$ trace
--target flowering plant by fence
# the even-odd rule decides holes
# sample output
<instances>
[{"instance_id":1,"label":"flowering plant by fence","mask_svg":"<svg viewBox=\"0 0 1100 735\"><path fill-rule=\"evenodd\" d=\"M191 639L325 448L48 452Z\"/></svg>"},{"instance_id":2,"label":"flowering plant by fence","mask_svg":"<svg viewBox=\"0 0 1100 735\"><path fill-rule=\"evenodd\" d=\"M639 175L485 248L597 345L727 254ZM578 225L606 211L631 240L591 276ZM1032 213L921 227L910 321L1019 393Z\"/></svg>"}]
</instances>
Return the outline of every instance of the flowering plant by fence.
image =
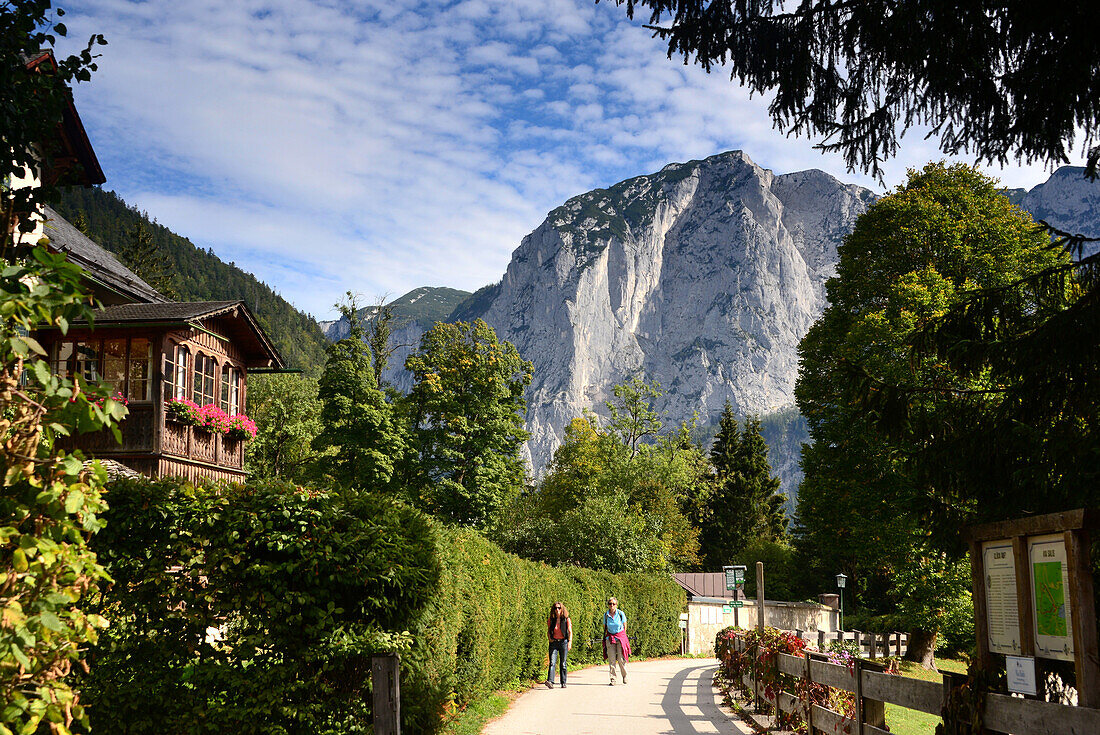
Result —
<instances>
[{"instance_id":1,"label":"flowering plant by fence","mask_svg":"<svg viewBox=\"0 0 1100 735\"><path fill-rule=\"evenodd\" d=\"M227 435L230 439L241 440L246 440L255 438L258 430L255 422L246 415L242 414L237 414L229 418Z\"/></svg>"},{"instance_id":2,"label":"flowering plant by fence","mask_svg":"<svg viewBox=\"0 0 1100 735\"><path fill-rule=\"evenodd\" d=\"M171 398L166 403L166 412L168 419L178 423L193 426L197 426L201 423L200 414L200 407L194 402L188 399L180 398Z\"/></svg>"},{"instance_id":3,"label":"flowering plant by fence","mask_svg":"<svg viewBox=\"0 0 1100 735\"><path fill-rule=\"evenodd\" d=\"M721 663L723 676L745 694L752 694L744 679L751 678L759 683L760 692L765 699L774 701L781 691L789 691L801 700L844 714L846 721L855 715L855 700L852 693L781 673L778 663L779 653L802 657L808 651L815 650L794 633L766 627L762 632L756 629L748 630L731 627L718 632L714 650ZM806 723L798 712L780 712L777 718L779 727L801 733L807 733ZM850 652L840 648L827 654L829 663L846 666L851 670L854 665L854 658Z\"/></svg>"}]
</instances>

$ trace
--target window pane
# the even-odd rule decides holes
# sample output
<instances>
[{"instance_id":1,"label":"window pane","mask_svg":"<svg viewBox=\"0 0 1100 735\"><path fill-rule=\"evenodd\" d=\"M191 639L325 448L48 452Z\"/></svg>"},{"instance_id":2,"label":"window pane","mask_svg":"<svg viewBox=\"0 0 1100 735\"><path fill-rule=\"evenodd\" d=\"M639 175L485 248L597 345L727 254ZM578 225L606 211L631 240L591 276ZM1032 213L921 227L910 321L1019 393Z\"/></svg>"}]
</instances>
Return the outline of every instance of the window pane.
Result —
<instances>
[{"instance_id":1,"label":"window pane","mask_svg":"<svg viewBox=\"0 0 1100 735\"><path fill-rule=\"evenodd\" d=\"M230 405L230 387L232 380L232 368L227 365L223 365L221 372L220 401L220 408L229 415L233 415Z\"/></svg>"},{"instance_id":2,"label":"window pane","mask_svg":"<svg viewBox=\"0 0 1100 735\"><path fill-rule=\"evenodd\" d=\"M143 338L133 338L130 345L130 359L129 390L127 396L130 401L146 401L151 399L149 393L151 376L150 372L152 363L152 345L150 340Z\"/></svg>"},{"instance_id":3,"label":"window pane","mask_svg":"<svg viewBox=\"0 0 1100 735\"><path fill-rule=\"evenodd\" d=\"M229 403L230 408L228 412L231 416L240 413L240 400L239 402L241 377L238 369L231 369L231 383Z\"/></svg>"},{"instance_id":4,"label":"window pane","mask_svg":"<svg viewBox=\"0 0 1100 735\"><path fill-rule=\"evenodd\" d=\"M111 387L113 391L125 393L126 365L126 339L108 339L103 342L103 378Z\"/></svg>"},{"instance_id":5,"label":"window pane","mask_svg":"<svg viewBox=\"0 0 1100 735\"><path fill-rule=\"evenodd\" d=\"M189 356L188 348L178 345L176 359L174 389L174 397L179 398L185 398L187 393L188 362Z\"/></svg>"},{"instance_id":6,"label":"window pane","mask_svg":"<svg viewBox=\"0 0 1100 735\"><path fill-rule=\"evenodd\" d=\"M212 357L200 353L195 356L195 366L193 392L193 401L201 406L214 403L215 399L215 372L216 364Z\"/></svg>"},{"instance_id":7,"label":"window pane","mask_svg":"<svg viewBox=\"0 0 1100 735\"><path fill-rule=\"evenodd\" d=\"M64 377L68 377L72 368L71 362L74 352L74 342L60 342L55 347L55 354L52 367L52 371L57 375Z\"/></svg>"},{"instance_id":8,"label":"window pane","mask_svg":"<svg viewBox=\"0 0 1100 735\"><path fill-rule=\"evenodd\" d=\"M99 359L100 343L97 341L93 342L76 342L76 373L82 376L89 381L96 381L100 378L99 369Z\"/></svg>"}]
</instances>

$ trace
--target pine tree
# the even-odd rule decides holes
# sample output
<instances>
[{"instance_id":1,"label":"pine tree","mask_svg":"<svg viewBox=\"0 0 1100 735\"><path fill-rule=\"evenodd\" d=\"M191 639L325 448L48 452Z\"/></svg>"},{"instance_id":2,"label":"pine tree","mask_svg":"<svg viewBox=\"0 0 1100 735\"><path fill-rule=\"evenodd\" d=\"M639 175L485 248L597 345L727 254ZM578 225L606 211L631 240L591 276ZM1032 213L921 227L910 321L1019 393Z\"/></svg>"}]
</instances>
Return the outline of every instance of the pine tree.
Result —
<instances>
[{"instance_id":1,"label":"pine tree","mask_svg":"<svg viewBox=\"0 0 1100 735\"><path fill-rule=\"evenodd\" d=\"M778 492L780 480L773 476L767 457L767 448L760 431L760 421L754 418L746 419L743 429L739 427L731 406L727 401L720 419L719 430L710 452L713 488L705 511L700 521L700 554L709 570L731 563L738 552L755 539L778 540L785 536L787 524L783 509L785 497Z\"/></svg>"},{"instance_id":2,"label":"pine tree","mask_svg":"<svg viewBox=\"0 0 1100 735\"><path fill-rule=\"evenodd\" d=\"M155 241L149 229L139 222L135 224L126 231L126 240L118 255L130 269L168 299L178 298L174 274L171 261L167 254Z\"/></svg>"},{"instance_id":3,"label":"pine tree","mask_svg":"<svg viewBox=\"0 0 1100 735\"><path fill-rule=\"evenodd\" d=\"M319 383L318 397L322 404L321 418L322 430L313 441L314 448L328 453L319 461L325 472L340 486L379 490L389 487L394 475L394 468L404 454L406 444L399 422L376 381L370 348L364 340L366 333L353 297L349 291L347 303L337 307L350 324L350 334L329 347L327 361Z\"/></svg>"}]
</instances>

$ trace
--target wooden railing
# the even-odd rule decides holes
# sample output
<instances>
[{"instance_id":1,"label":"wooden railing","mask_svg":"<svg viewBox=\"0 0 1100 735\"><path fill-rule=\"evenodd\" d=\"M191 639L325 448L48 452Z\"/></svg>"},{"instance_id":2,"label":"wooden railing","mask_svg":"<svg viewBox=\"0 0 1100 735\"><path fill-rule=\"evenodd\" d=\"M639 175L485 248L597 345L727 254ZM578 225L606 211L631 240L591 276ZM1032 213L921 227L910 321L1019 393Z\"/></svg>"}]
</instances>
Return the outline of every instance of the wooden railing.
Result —
<instances>
[{"instance_id":1,"label":"wooden railing","mask_svg":"<svg viewBox=\"0 0 1100 735\"><path fill-rule=\"evenodd\" d=\"M940 716L945 710L945 704L953 685L951 675L944 675L943 684L883 673L880 666L858 659L851 668L822 660L822 655L808 652L802 657L778 653L778 667L781 674L852 693L855 697L855 714L848 717L785 691L778 691L769 699L748 673L742 683L778 712L797 713L807 725L810 735L820 732L832 735L842 732L852 735L889 735L885 720L885 703ZM1083 735L1100 733L1100 710L1018 698L1004 694L988 693L984 698L982 721L988 731L1034 735ZM740 652L747 650L747 644L737 639L734 644ZM801 690L809 693L810 686L801 686Z\"/></svg>"},{"instance_id":2,"label":"wooden railing","mask_svg":"<svg viewBox=\"0 0 1100 735\"><path fill-rule=\"evenodd\" d=\"M881 634L857 631L837 631L833 632L821 631L808 631L796 630L791 632L823 652L828 643L834 641L852 642L861 653L866 653L869 658L892 656L900 657L906 655L908 644L908 635L900 632Z\"/></svg>"}]
</instances>

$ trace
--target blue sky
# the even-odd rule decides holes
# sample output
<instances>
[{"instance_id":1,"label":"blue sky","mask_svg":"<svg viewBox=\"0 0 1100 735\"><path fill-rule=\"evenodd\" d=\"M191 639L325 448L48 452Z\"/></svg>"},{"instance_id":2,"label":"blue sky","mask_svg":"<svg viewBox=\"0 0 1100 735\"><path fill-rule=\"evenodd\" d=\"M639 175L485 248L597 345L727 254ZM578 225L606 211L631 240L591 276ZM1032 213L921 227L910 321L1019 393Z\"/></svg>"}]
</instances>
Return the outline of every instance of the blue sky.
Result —
<instances>
[{"instance_id":1,"label":"blue sky","mask_svg":"<svg viewBox=\"0 0 1100 735\"><path fill-rule=\"evenodd\" d=\"M585 0L468 0L460 2L301 0L83 0L65 5L72 46L95 31L107 36L98 73L75 89L76 102L108 179L107 186L163 224L253 273L298 306L320 318L332 318L332 305L346 291L393 298L423 284L472 290L500 278L515 247L552 209L572 195L679 162L740 148L759 164L780 173L813 168L880 190L867 176L848 174L840 157L819 154L808 139L789 139L771 127L764 98L751 98L720 71L710 75L666 57L664 46L614 3ZM897 158L886 165L888 187L901 182L905 169L941 157L934 145L911 132ZM993 170L1007 186L1034 186L1049 175L1041 166Z\"/></svg>"}]
</instances>

